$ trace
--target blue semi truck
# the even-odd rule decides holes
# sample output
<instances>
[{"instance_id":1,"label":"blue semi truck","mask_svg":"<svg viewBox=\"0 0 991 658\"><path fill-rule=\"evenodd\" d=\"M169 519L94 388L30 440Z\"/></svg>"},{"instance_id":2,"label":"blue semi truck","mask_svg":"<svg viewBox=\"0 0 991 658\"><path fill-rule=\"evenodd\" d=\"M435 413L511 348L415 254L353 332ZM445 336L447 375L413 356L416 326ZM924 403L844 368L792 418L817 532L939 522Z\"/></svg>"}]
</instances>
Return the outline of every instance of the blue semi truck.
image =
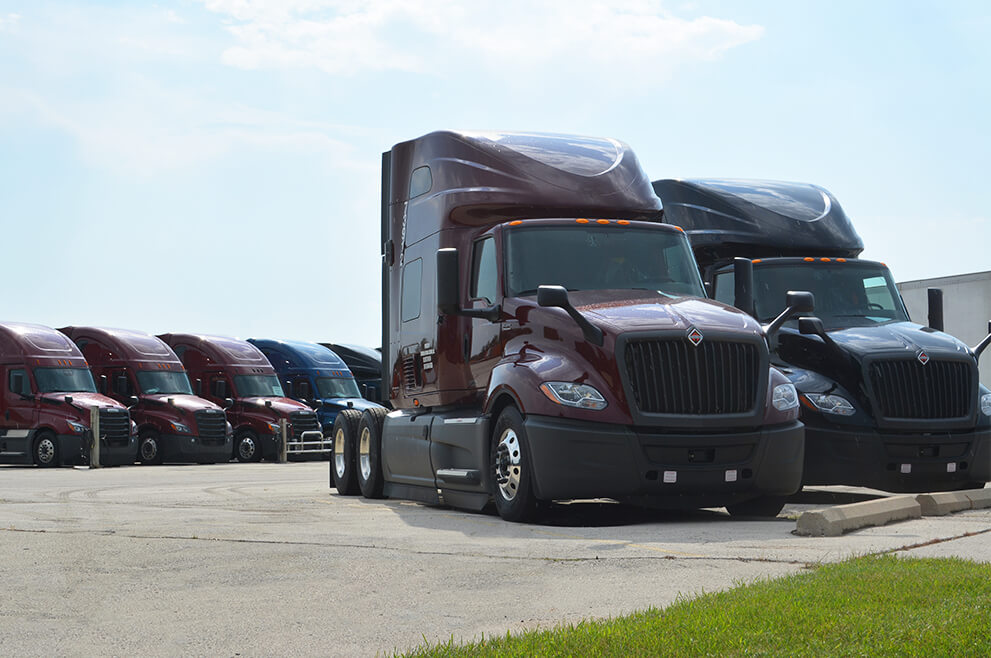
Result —
<instances>
[{"instance_id":1,"label":"blue semi truck","mask_svg":"<svg viewBox=\"0 0 991 658\"><path fill-rule=\"evenodd\" d=\"M331 436L334 422L340 411L351 408L359 413L367 409L381 406L363 398L354 376L346 364L338 355L328 348L316 343L287 340L249 339L248 341L262 351L276 371L288 396L307 403L315 408L325 436Z\"/></svg>"}]
</instances>

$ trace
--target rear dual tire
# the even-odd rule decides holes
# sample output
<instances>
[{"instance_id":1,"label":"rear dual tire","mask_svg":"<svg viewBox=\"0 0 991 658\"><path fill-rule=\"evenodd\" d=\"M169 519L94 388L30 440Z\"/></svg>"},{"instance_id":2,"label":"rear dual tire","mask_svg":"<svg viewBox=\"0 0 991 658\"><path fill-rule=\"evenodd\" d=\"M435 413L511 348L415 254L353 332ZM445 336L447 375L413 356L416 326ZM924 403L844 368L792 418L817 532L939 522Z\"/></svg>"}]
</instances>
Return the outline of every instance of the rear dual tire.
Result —
<instances>
[{"instance_id":1,"label":"rear dual tire","mask_svg":"<svg viewBox=\"0 0 991 658\"><path fill-rule=\"evenodd\" d=\"M338 413L333 426L333 455L330 461L330 481L332 486L337 489L338 495L357 495L360 491L356 472L357 468L356 459L358 431L361 415L356 409L345 409Z\"/></svg>"},{"instance_id":2,"label":"rear dual tire","mask_svg":"<svg viewBox=\"0 0 991 658\"><path fill-rule=\"evenodd\" d=\"M356 473L360 489L363 496L370 499L383 498L384 481L381 464L381 442L384 419L387 412L384 408L370 408L362 414L358 429L357 469Z\"/></svg>"}]
</instances>

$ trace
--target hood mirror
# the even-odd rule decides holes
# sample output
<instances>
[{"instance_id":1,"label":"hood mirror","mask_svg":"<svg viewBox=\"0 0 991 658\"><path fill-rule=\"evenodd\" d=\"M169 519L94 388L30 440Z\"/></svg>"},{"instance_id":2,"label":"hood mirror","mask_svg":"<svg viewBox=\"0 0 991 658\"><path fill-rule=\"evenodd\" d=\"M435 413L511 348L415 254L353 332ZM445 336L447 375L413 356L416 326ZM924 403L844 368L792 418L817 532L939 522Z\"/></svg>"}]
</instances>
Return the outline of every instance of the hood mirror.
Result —
<instances>
[{"instance_id":1,"label":"hood mirror","mask_svg":"<svg viewBox=\"0 0 991 658\"><path fill-rule=\"evenodd\" d=\"M814 312L814 297L813 293L805 291L789 291L786 295L786 307L782 313L769 323L763 327L767 338L768 344L773 351L776 342L777 334L782 326L790 319L798 315Z\"/></svg>"},{"instance_id":2,"label":"hood mirror","mask_svg":"<svg viewBox=\"0 0 991 658\"><path fill-rule=\"evenodd\" d=\"M825 335L824 325L821 319L816 317L805 316L799 318L798 323L799 332L804 335L814 335L824 337Z\"/></svg>"},{"instance_id":3,"label":"hood mirror","mask_svg":"<svg viewBox=\"0 0 991 658\"><path fill-rule=\"evenodd\" d=\"M604 341L604 335L601 329L594 325L571 304L567 289L558 285L542 285L538 287L537 296L538 305L542 307L555 307L562 308L580 327L586 340L601 347Z\"/></svg>"},{"instance_id":4,"label":"hood mirror","mask_svg":"<svg viewBox=\"0 0 991 658\"><path fill-rule=\"evenodd\" d=\"M226 410L231 408L234 404L234 399L228 397L224 399L223 409Z\"/></svg>"}]
</instances>

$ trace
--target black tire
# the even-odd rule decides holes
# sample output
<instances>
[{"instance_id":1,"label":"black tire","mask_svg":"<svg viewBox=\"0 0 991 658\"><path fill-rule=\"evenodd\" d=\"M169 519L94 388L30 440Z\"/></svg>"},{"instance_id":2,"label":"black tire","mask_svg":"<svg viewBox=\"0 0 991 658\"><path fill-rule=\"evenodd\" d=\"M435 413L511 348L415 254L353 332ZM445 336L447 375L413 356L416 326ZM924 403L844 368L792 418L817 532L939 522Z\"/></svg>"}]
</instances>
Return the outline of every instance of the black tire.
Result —
<instances>
[{"instance_id":1,"label":"black tire","mask_svg":"<svg viewBox=\"0 0 991 658\"><path fill-rule=\"evenodd\" d=\"M384 481L381 465L381 440L386 410L381 408L370 408L363 413L358 427L357 458L357 467L356 472L360 489L363 496L370 499L382 498Z\"/></svg>"},{"instance_id":2,"label":"black tire","mask_svg":"<svg viewBox=\"0 0 991 658\"><path fill-rule=\"evenodd\" d=\"M532 485L532 469L527 436L522 416L515 407L509 406L501 412L495 425L491 439L489 467L492 474L492 495L497 512L504 520L512 522L530 522L536 518L539 502L534 493Z\"/></svg>"},{"instance_id":3,"label":"black tire","mask_svg":"<svg viewBox=\"0 0 991 658\"><path fill-rule=\"evenodd\" d=\"M259 462L262 457L262 447L257 435L252 430L241 430L235 435L234 446L234 456L237 461L243 463Z\"/></svg>"},{"instance_id":4,"label":"black tire","mask_svg":"<svg viewBox=\"0 0 991 658\"><path fill-rule=\"evenodd\" d=\"M36 465L43 468L55 467L59 465L59 458L58 441L56 436L51 432L46 430L38 433L34 440L32 450L33 460Z\"/></svg>"},{"instance_id":5,"label":"black tire","mask_svg":"<svg viewBox=\"0 0 991 658\"><path fill-rule=\"evenodd\" d=\"M725 506L731 516L776 518L783 508L787 499L786 497L778 496L764 496Z\"/></svg>"},{"instance_id":6,"label":"black tire","mask_svg":"<svg viewBox=\"0 0 991 658\"><path fill-rule=\"evenodd\" d=\"M355 409L345 409L338 413L335 419L333 432L334 456L330 463L330 473L332 486L336 488L339 495L357 495L360 491L356 473L356 446L358 430L361 414Z\"/></svg>"},{"instance_id":7,"label":"black tire","mask_svg":"<svg viewBox=\"0 0 991 658\"><path fill-rule=\"evenodd\" d=\"M138 459L142 465L158 465L162 463L163 459L162 443L159 434L153 430L145 430L139 435L138 446Z\"/></svg>"}]
</instances>

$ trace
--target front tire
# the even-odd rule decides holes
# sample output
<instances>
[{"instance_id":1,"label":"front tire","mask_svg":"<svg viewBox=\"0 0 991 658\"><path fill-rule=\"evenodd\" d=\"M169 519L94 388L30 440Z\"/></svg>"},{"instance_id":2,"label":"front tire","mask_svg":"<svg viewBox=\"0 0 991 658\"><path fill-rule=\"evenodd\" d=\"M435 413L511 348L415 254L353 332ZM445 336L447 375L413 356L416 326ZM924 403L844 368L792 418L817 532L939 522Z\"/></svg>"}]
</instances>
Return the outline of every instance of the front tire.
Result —
<instances>
[{"instance_id":1,"label":"front tire","mask_svg":"<svg viewBox=\"0 0 991 658\"><path fill-rule=\"evenodd\" d=\"M528 440L522 417L515 407L506 407L499 416L493 431L490 452L490 472L493 476L493 489L492 494L497 511L504 520L512 522L528 522L536 519L538 503L532 487L532 468L529 452Z\"/></svg>"},{"instance_id":2,"label":"front tire","mask_svg":"<svg viewBox=\"0 0 991 658\"><path fill-rule=\"evenodd\" d=\"M772 518L777 517L785 505L786 497L776 496L764 496L725 506L731 516Z\"/></svg>"},{"instance_id":3,"label":"front tire","mask_svg":"<svg viewBox=\"0 0 991 658\"><path fill-rule=\"evenodd\" d=\"M360 491L356 473L356 460L355 455L358 430L361 414L355 409L345 409L338 413L334 423L333 432L334 456L330 463L331 480L339 495L357 495Z\"/></svg>"},{"instance_id":4,"label":"front tire","mask_svg":"<svg viewBox=\"0 0 991 658\"><path fill-rule=\"evenodd\" d=\"M262 454L261 445L256 434L249 430L245 430L238 433L235 439L235 457L237 461L242 463L257 462L261 460Z\"/></svg>"},{"instance_id":5,"label":"front tire","mask_svg":"<svg viewBox=\"0 0 991 658\"><path fill-rule=\"evenodd\" d=\"M48 431L43 431L38 434L34 441L32 451L34 463L38 466L44 468L56 467L59 463L58 442L55 435Z\"/></svg>"},{"instance_id":6,"label":"front tire","mask_svg":"<svg viewBox=\"0 0 991 658\"><path fill-rule=\"evenodd\" d=\"M362 414L358 429L357 474L359 486L364 497L371 499L382 498L384 482L381 465L381 440L386 410L379 408L370 408Z\"/></svg>"},{"instance_id":7,"label":"front tire","mask_svg":"<svg viewBox=\"0 0 991 658\"><path fill-rule=\"evenodd\" d=\"M140 435L139 439L138 458L142 465L158 465L162 463L163 459L162 445L158 433L152 430L147 430Z\"/></svg>"}]
</instances>

